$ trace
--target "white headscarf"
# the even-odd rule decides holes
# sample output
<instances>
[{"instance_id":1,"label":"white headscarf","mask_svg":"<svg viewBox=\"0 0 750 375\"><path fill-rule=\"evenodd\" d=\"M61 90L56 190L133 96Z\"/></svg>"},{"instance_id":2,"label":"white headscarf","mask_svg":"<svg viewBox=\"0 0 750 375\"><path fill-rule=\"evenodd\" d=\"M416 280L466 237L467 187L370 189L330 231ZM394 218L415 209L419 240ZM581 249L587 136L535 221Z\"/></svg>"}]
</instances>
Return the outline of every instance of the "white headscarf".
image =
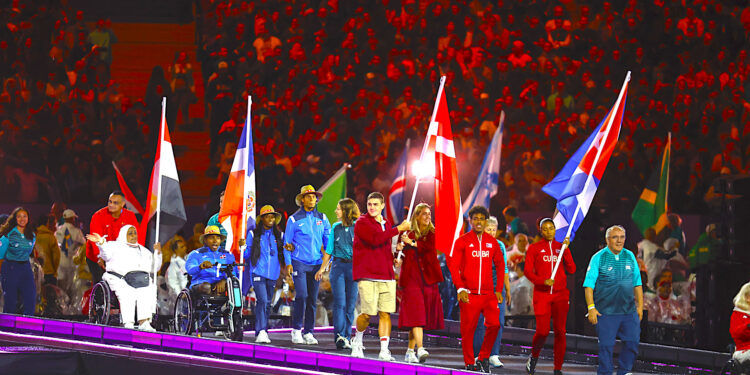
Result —
<instances>
[{"instance_id":1,"label":"white headscarf","mask_svg":"<svg viewBox=\"0 0 750 375\"><path fill-rule=\"evenodd\" d=\"M131 247L138 247L140 246L137 242L134 244L127 242L127 233L130 227L135 228L133 225L123 225L125 226L121 227L117 238L116 241L123 244L127 245Z\"/></svg>"}]
</instances>

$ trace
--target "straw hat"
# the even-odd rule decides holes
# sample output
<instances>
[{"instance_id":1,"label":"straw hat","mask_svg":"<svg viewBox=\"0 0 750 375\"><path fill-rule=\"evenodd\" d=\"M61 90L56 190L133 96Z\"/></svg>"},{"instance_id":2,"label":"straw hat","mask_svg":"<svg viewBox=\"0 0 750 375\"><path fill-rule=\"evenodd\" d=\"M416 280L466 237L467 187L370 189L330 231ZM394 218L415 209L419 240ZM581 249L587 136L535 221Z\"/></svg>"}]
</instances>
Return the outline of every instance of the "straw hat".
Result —
<instances>
[{"instance_id":1,"label":"straw hat","mask_svg":"<svg viewBox=\"0 0 750 375\"><path fill-rule=\"evenodd\" d=\"M315 194L319 200L322 196L322 193L315 191L315 188L311 185L306 185L302 187L301 186L300 193L295 197L295 201L297 205L298 206L302 206L302 202L301 201L303 196L309 194Z\"/></svg>"},{"instance_id":2,"label":"straw hat","mask_svg":"<svg viewBox=\"0 0 750 375\"><path fill-rule=\"evenodd\" d=\"M211 235L215 235L219 236L222 240L223 242L226 238L226 235L222 234L219 227L218 226L210 225L205 228L204 232L200 237L200 241L203 245L204 244L204 240L206 236Z\"/></svg>"},{"instance_id":3,"label":"straw hat","mask_svg":"<svg viewBox=\"0 0 750 375\"><path fill-rule=\"evenodd\" d=\"M259 217L264 217L262 216L271 214L275 215L275 224L278 225L282 219L282 215L278 212L277 213L271 205L264 205L260 210Z\"/></svg>"}]
</instances>

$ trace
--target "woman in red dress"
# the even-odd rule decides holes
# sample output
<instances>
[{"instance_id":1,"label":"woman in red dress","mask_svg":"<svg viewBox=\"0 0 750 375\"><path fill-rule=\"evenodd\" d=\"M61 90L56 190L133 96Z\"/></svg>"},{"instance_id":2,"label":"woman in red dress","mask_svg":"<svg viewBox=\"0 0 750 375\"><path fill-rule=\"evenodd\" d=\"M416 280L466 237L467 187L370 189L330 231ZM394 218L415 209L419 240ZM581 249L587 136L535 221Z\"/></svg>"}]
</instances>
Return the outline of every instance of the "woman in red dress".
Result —
<instances>
[{"instance_id":1,"label":"woman in red dress","mask_svg":"<svg viewBox=\"0 0 750 375\"><path fill-rule=\"evenodd\" d=\"M417 206L411 219L412 231L402 234L397 249L405 255L399 281L399 292L401 299L399 318L399 327L404 328L410 328L408 348L405 357L407 363L425 362L429 354L423 347L423 330L444 329L443 308L438 286L443 279L435 245L434 227L431 221L431 211L429 205L422 203Z\"/></svg>"}]
</instances>

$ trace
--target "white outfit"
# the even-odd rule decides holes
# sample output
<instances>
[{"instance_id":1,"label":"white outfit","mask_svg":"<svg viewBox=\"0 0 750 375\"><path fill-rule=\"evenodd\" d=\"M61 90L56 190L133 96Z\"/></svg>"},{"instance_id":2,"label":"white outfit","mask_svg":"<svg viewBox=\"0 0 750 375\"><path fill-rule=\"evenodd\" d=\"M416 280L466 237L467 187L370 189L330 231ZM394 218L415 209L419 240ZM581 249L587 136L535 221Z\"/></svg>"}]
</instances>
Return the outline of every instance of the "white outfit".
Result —
<instances>
[{"instance_id":1,"label":"white outfit","mask_svg":"<svg viewBox=\"0 0 750 375\"><path fill-rule=\"evenodd\" d=\"M100 245L100 258L106 262L106 271L102 277L107 282L118 298L120 306L121 319L124 324L133 324L137 304L138 321L151 318L156 306L156 287L153 281L146 287L138 288L131 287L125 280L110 273L114 272L122 276L132 271L144 271L152 274L159 269L161 262L161 255L154 256L150 250L138 244L127 244L127 231L133 225L126 225L121 228L116 241L110 241Z\"/></svg>"},{"instance_id":2,"label":"white outfit","mask_svg":"<svg viewBox=\"0 0 750 375\"><path fill-rule=\"evenodd\" d=\"M648 282L649 286L652 285L655 279L667 264L667 259L662 259L655 257L658 251L665 252L657 244L647 239L642 239L637 245L643 260L645 264L648 277Z\"/></svg>"},{"instance_id":3,"label":"white outfit","mask_svg":"<svg viewBox=\"0 0 750 375\"><path fill-rule=\"evenodd\" d=\"M186 261L184 258L173 255L170 261L170 263L166 272L167 285L171 296L176 297L187 285L187 278L185 265Z\"/></svg>"}]
</instances>

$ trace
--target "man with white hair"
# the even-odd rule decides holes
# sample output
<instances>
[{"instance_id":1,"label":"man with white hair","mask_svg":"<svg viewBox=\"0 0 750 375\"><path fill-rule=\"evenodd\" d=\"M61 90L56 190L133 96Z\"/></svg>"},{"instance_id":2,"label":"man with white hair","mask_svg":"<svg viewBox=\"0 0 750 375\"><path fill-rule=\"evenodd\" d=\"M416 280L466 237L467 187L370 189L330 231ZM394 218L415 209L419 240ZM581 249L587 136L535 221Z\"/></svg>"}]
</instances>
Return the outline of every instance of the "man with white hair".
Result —
<instances>
[{"instance_id":1,"label":"man with white hair","mask_svg":"<svg viewBox=\"0 0 750 375\"><path fill-rule=\"evenodd\" d=\"M635 256L630 250L624 248L626 233L622 226L616 225L607 229L605 236L607 246L594 254L589 264L584 282L585 297L588 308L587 318L597 329L599 344L599 363L597 373L611 375L613 370L612 357L616 336L622 340L623 347L619 357L618 375L626 374L630 372L638 352L640 333L640 322L643 312L643 296L641 276Z\"/></svg>"}]
</instances>

